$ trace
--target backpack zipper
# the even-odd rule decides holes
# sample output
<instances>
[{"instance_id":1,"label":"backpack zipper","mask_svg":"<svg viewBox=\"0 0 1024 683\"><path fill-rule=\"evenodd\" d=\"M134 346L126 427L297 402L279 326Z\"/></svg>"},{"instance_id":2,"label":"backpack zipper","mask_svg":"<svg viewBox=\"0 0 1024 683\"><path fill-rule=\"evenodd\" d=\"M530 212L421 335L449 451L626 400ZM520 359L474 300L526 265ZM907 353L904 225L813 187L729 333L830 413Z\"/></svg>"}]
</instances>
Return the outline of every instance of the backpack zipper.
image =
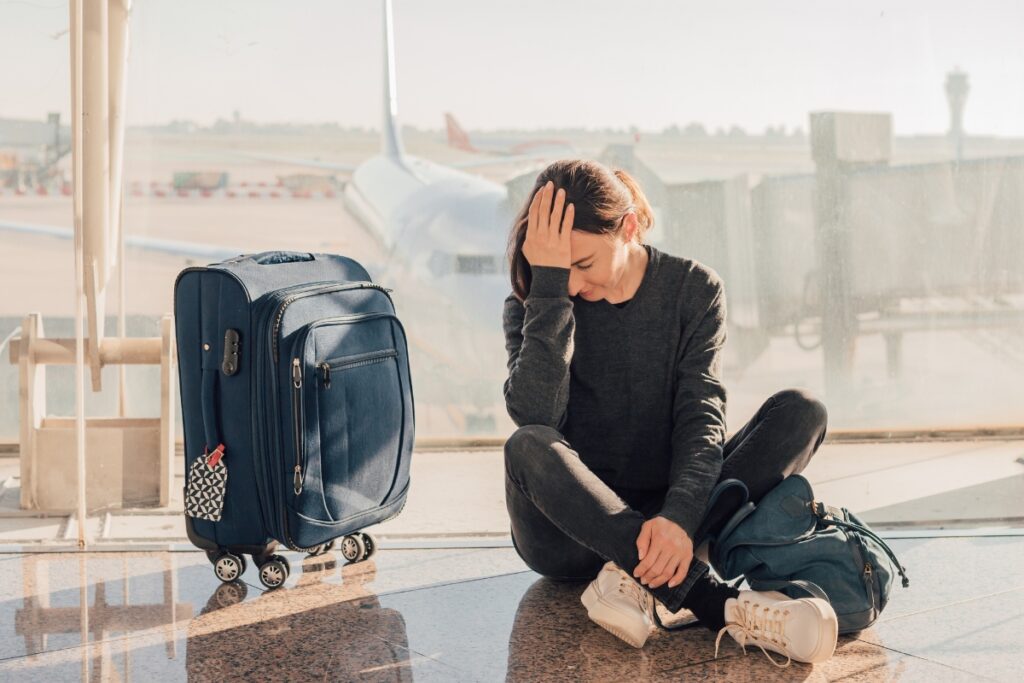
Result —
<instances>
[{"instance_id":1,"label":"backpack zipper","mask_svg":"<svg viewBox=\"0 0 1024 683\"><path fill-rule=\"evenodd\" d=\"M857 523L841 520L833 519L823 520L829 524L855 531L865 535L875 541L883 550L892 562L901 578L903 587L909 587L909 579L905 573L905 569L900 563L891 549L880 537L871 530Z\"/></svg>"},{"instance_id":2,"label":"backpack zipper","mask_svg":"<svg viewBox=\"0 0 1024 683\"><path fill-rule=\"evenodd\" d=\"M873 576L873 568L869 561L865 561L863 569L864 577L868 594L871 602L872 617L872 621L878 618L879 608L876 599L875 582Z\"/></svg>"}]
</instances>

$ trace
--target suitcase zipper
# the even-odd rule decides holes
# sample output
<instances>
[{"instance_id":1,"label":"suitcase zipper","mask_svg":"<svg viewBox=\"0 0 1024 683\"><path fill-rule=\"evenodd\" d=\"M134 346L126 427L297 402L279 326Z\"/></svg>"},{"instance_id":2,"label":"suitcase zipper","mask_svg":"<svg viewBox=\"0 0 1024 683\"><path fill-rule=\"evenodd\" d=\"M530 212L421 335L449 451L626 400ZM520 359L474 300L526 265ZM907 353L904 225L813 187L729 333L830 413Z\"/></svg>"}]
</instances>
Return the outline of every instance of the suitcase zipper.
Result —
<instances>
[{"instance_id":1,"label":"suitcase zipper","mask_svg":"<svg viewBox=\"0 0 1024 683\"><path fill-rule=\"evenodd\" d=\"M328 293L353 289L359 289L370 288L382 291L393 304L390 294L393 290L370 282L359 282L313 289L295 293L282 300L278 307L271 334L272 346L272 356L276 364L279 357L278 348L278 335L283 317L287 307L297 299L314 294Z\"/></svg>"},{"instance_id":2,"label":"suitcase zipper","mask_svg":"<svg viewBox=\"0 0 1024 683\"><path fill-rule=\"evenodd\" d=\"M291 285L277 290L268 295L268 302L261 304L256 317L256 326L260 329L268 328L276 309L274 299L285 298L297 292L325 287L336 283L336 281L320 281L312 283L303 283ZM276 422L268 418L258 421L254 426L255 441L259 448L271 449L271 443L277 442ZM270 382L276 392L277 370L276 363L272 361L269 366L262 362L255 363L256 383ZM264 392L254 391L254 397L259 415L265 416L272 411L272 406L263 404ZM255 357L260 359L269 349L264 345L267 341L265 335L257 334ZM269 474L268 486L270 490L279 490L280 485L275 466ZM273 524L268 523L267 528L273 528Z\"/></svg>"},{"instance_id":3,"label":"suitcase zipper","mask_svg":"<svg viewBox=\"0 0 1024 683\"><path fill-rule=\"evenodd\" d=\"M293 358L292 377L293 428L296 459L293 478L293 488L296 496L302 493L302 459L303 453L302 430L300 412L302 407L301 402L302 372L299 358Z\"/></svg>"},{"instance_id":4,"label":"suitcase zipper","mask_svg":"<svg viewBox=\"0 0 1024 683\"><path fill-rule=\"evenodd\" d=\"M381 362L390 357L394 357L398 355L398 351L394 349L384 349L346 358L342 358L319 362L316 366L320 369L323 382L323 389L329 389L331 380L331 372L341 370L352 367L361 366Z\"/></svg>"}]
</instances>

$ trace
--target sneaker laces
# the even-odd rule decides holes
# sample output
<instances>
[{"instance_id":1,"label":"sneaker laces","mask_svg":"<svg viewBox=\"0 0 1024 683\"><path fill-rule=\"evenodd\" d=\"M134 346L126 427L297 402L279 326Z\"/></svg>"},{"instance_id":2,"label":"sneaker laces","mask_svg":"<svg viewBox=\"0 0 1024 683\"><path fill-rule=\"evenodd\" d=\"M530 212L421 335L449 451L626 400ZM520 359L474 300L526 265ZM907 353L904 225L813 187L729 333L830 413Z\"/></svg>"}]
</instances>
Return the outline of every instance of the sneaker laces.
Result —
<instances>
[{"instance_id":1,"label":"sneaker laces","mask_svg":"<svg viewBox=\"0 0 1024 683\"><path fill-rule=\"evenodd\" d=\"M619 591L635 600L641 608L646 614L650 614L651 610L651 595L641 586L623 571L620 575L620 581L618 587Z\"/></svg>"},{"instance_id":2,"label":"sneaker laces","mask_svg":"<svg viewBox=\"0 0 1024 683\"><path fill-rule=\"evenodd\" d=\"M735 637L746 654L745 644L750 640L765 641L779 646L786 655L787 659L783 665L774 659L760 642L756 643L768 659L776 666L782 668L789 667L791 660L788 651L784 628L790 612L772 607L761 607L759 603L744 600L741 606L738 602L732 606L732 622L728 622L719 632L715 642L715 658L717 659L721 639L731 627L737 631Z\"/></svg>"}]
</instances>

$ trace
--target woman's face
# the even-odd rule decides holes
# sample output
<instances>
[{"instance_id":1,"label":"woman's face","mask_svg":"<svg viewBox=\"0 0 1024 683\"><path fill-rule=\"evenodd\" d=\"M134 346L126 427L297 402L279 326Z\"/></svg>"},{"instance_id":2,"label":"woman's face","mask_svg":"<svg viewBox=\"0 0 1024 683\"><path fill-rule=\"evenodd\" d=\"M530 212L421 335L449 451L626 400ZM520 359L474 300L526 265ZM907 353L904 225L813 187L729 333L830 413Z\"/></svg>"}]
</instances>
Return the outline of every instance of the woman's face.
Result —
<instances>
[{"instance_id":1,"label":"woman's face","mask_svg":"<svg viewBox=\"0 0 1024 683\"><path fill-rule=\"evenodd\" d=\"M618 235L608 234L597 234L574 229L570 235L571 253L572 263L568 287L570 296L578 295L588 301L596 301L609 297L618 299L622 295L623 279L627 269L629 250L628 244L636 228L636 215L630 212L625 218Z\"/></svg>"}]
</instances>

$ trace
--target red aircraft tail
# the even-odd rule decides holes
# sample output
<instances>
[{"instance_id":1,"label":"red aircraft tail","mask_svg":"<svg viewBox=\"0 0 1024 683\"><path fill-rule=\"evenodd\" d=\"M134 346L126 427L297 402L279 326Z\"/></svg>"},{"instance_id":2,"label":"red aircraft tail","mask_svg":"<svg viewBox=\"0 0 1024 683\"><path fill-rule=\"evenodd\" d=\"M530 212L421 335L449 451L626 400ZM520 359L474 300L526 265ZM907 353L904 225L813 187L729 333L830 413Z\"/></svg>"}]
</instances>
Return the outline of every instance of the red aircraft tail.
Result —
<instances>
[{"instance_id":1,"label":"red aircraft tail","mask_svg":"<svg viewBox=\"0 0 1024 683\"><path fill-rule=\"evenodd\" d=\"M449 146L467 151L474 152L479 151L471 144L469 136L466 132L459 124L451 113L445 113L445 117L447 132L447 141Z\"/></svg>"}]
</instances>

